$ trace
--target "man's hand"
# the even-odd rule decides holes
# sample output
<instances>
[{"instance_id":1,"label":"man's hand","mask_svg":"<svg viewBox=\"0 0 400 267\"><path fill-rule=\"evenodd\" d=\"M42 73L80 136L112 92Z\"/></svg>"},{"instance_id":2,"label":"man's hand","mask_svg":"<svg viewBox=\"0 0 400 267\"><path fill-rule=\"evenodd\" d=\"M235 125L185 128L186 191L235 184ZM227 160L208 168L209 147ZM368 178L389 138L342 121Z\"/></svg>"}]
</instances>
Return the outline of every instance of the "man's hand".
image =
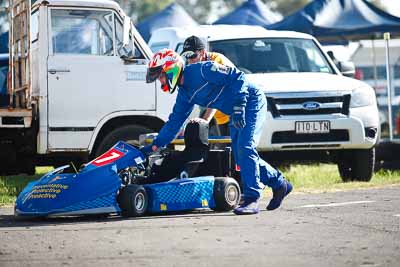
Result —
<instances>
[{"instance_id":1,"label":"man's hand","mask_svg":"<svg viewBox=\"0 0 400 267\"><path fill-rule=\"evenodd\" d=\"M243 106L236 106L233 108L233 112L231 116L232 121L232 125L237 129L242 129L244 128L246 124L245 119L245 107Z\"/></svg>"},{"instance_id":2,"label":"man's hand","mask_svg":"<svg viewBox=\"0 0 400 267\"><path fill-rule=\"evenodd\" d=\"M139 149L143 154L147 155L158 150L158 147L152 144L144 146Z\"/></svg>"}]
</instances>

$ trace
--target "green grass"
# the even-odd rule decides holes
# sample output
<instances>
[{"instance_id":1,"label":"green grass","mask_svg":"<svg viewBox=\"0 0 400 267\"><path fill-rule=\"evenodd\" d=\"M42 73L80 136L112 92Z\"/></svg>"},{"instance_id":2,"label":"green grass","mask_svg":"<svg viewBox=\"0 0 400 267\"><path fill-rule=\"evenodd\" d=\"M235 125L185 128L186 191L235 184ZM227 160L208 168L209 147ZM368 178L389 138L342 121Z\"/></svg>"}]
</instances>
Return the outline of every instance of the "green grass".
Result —
<instances>
[{"instance_id":1,"label":"green grass","mask_svg":"<svg viewBox=\"0 0 400 267\"><path fill-rule=\"evenodd\" d=\"M293 183L296 192L326 192L342 190L377 187L398 184L400 184L400 171L395 171L381 170L375 174L370 182L353 182L343 183L339 175L336 165L330 164L318 164L314 165L293 165L287 170L283 170L285 177ZM0 176L0 206L10 206L14 204L16 197L19 193L26 185L29 182L37 179L52 169L49 167L38 167L34 176L19 175L13 176ZM271 194L269 190L265 190L266 194Z\"/></svg>"},{"instance_id":2,"label":"green grass","mask_svg":"<svg viewBox=\"0 0 400 267\"><path fill-rule=\"evenodd\" d=\"M291 181L296 189L297 192L325 192L330 191L352 189L377 187L387 185L400 184L400 170L393 171L387 170L381 170L375 173L370 182L351 182L343 183L338 172L337 165L331 164L318 164L314 165L297 165L291 166L289 170L283 172L287 179Z\"/></svg>"},{"instance_id":3,"label":"green grass","mask_svg":"<svg viewBox=\"0 0 400 267\"><path fill-rule=\"evenodd\" d=\"M29 182L37 179L52 169L51 167L36 167L36 174L32 176L23 175L7 176L0 176L0 207L3 206L13 205L15 201L16 197Z\"/></svg>"}]
</instances>

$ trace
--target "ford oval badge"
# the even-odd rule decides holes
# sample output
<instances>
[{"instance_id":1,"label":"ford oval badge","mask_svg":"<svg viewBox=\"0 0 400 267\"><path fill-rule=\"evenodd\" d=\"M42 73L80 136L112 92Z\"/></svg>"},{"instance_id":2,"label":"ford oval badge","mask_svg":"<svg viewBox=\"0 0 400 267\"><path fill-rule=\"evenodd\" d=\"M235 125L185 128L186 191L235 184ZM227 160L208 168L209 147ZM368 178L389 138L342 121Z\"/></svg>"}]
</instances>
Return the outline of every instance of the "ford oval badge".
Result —
<instances>
[{"instance_id":1,"label":"ford oval badge","mask_svg":"<svg viewBox=\"0 0 400 267\"><path fill-rule=\"evenodd\" d=\"M303 109L308 110L316 110L320 108L321 104L317 102L315 102L309 101L311 102L306 102L302 104Z\"/></svg>"}]
</instances>

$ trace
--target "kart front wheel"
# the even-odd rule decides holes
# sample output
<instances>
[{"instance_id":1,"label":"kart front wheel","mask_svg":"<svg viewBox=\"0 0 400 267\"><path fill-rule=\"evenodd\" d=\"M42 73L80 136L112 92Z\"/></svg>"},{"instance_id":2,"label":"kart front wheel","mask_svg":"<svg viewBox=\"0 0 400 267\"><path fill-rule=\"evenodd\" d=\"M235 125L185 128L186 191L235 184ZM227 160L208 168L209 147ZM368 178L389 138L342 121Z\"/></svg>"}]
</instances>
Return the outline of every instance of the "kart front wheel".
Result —
<instances>
[{"instance_id":1,"label":"kart front wheel","mask_svg":"<svg viewBox=\"0 0 400 267\"><path fill-rule=\"evenodd\" d=\"M233 209L239 204L241 192L240 191L240 187L236 180L232 178L228 177L216 177L214 183L214 193L213 193L216 206L213 210L220 211L228 211Z\"/></svg>"},{"instance_id":2,"label":"kart front wheel","mask_svg":"<svg viewBox=\"0 0 400 267\"><path fill-rule=\"evenodd\" d=\"M143 186L134 184L130 184L123 188L120 193L118 197L118 201L121 209L122 215L128 217L135 217L142 216L146 213L148 204L148 196L146 190Z\"/></svg>"}]
</instances>

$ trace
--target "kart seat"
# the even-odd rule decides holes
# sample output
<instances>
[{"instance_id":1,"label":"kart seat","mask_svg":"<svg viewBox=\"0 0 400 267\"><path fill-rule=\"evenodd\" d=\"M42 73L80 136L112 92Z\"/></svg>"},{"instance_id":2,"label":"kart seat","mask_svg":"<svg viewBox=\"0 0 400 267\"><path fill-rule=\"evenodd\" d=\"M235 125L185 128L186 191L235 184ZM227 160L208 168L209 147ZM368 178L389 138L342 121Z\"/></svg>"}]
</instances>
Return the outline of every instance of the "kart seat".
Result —
<instances>
[{"instance_id":1,"label":"kart seat","mask_svg":"<svg viewBox=\"0 0 400 267\"><path fill-rule=\"evenodd\" d=\"M173 178L180 177L193 177L201 164L204 164L208 157L209 147L208 136L209 128L207 123L189 122L186 126L184 134L185 149L182 151L173 151L165 157L160 165L153 164L148 181L152 183L167 181Z\"/></svg>"}]
</instances>

